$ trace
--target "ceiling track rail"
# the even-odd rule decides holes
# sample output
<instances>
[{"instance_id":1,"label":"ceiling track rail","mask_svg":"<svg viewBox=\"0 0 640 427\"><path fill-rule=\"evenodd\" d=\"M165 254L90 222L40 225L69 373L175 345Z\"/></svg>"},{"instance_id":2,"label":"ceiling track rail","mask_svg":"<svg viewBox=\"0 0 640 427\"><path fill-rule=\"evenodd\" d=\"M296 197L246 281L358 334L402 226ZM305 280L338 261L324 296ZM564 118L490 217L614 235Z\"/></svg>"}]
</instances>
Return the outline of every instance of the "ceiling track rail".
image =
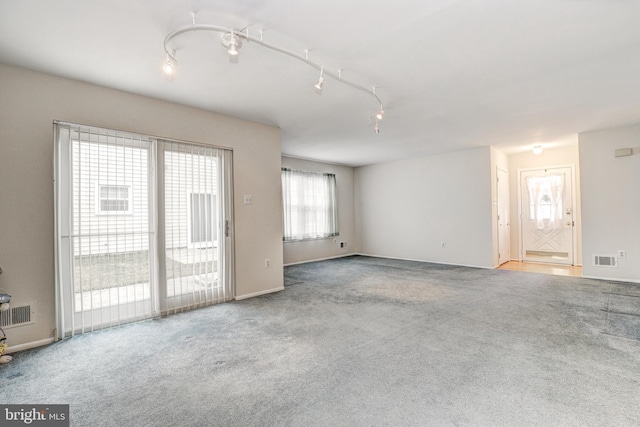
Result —
<instances>
[{"instance_id":1,"label":"ceiling track rail","mask_svg":"<svg viewBox=\"0 0 640 427\"><path fill-rule=\"evenodd\" d=\"M316 86L317 89L321 89L321 83L323 76L327 76L340 83L362 92L371 97L378 103L380 109L374 115L369 117L371 123L373 118L376 120L376 129L378 125L377 121L382 120L384 112L384 105L380 97L377 95L375 86L371 89L344 78L340 69L336 72L329 71L322 65L310 59L308 50L302 55L296 52L265 41L262 30L257 37L250 34L248 28L239 31L232 28L209 24L199 24L195 22L195 16L194 14L192 24L183 26L176 29L167 34L164 40L164 49L168 59L173 65L177 64L175 50L170 47L171 41L180 35L191 32L204 31L223 33L223 43L226 47L230 40L237 40L240 48L242 41L252 42L271 50L288 56L308 65L320 71L320 87ZM237 49L234 54L237 55Z\"/></svg>"}]
</instances>

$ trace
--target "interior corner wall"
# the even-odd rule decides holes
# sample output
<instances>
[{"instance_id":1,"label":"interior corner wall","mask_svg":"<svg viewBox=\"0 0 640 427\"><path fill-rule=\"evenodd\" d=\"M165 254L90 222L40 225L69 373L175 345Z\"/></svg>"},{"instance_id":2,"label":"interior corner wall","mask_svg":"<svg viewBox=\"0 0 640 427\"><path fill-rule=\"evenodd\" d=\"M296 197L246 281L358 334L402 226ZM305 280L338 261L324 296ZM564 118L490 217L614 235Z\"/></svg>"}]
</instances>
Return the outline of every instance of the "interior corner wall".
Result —
<instances>
[{"instance_id":1,"label":"interior corner wall","mask_svg":"<svg viewBox=\"0 0 640 427\"><path fill-rule=\"evenodd\" d=\"M578 149L578 145L551 149L546 149L540 154L534 154L530 151L509 156L510 195L511 253L511 258L515 260L521 260L520 253L521 240L520 233L520 223L518 215L519 210L518 171L522 169L543 168L545 167L575 165L575 198L576 210L574 214L576 241L576 265L582 265L582 243L583 223L581 203L581 169Z\"/></svg>"},{"instance_id":2,"label":"interior corner wall","mask_svg":"<svg viewBox=\"0 0 640 427\"><path fill-rule=\"evenodd\" d=\"M490 147L390 162L357 168L355 174L357 252L368 255L489 268L493 268L491 166Z\"/></svg>"},{"instance_id":3,"label":"interior corner wall","mask_svg":"<svg viewBox=\"0 0 640 427\"><path fill-rule=\"evenodd\" d=\"M584 255L583 274L586 277L640 282L640 123L632 126L586 132L579 134L579 153L582 179L581 184L583 224L583 251ZM626 258L618 258L618 267L594 266L593 255L616 255L618 250L626 250ZM633 155L624 157L615 157L615 149L631 148Z\"/></svg>"},{"instance_id":4,"label":"interior corner wall","mask_svg":"<svg viewBox=\"0 0 640 427\"><path fill-rule=\"evenodd\" d=\"M0 265L4 270L0 284L12 297L12 305L34 303L37 310L35 323L7 330L9 346L14 346L51 339L55 326L54 281L53 122L57 120L232 148L234 157L234 221L236 265L236 296L248 296L283 288L283 277L280 167L281 163L280 129L226 116L119 91L0 64ZM243 194L253 194L253 205L243 205ZM264 268L264 258L271 258L271 269Z\"/></svg>"},{"instance_id":5,"label":"interior corner wall","mask_svg":"<svg viewBox=\"0 0 640 427\"><path fill-rule=\"evenodd\" d=\"M294 242L285 242L283 251L284 265L343 256L352 254L355 246L354 203L354 170L350 167L286 157L282 157L282 166L300 171L323 173L332 173L336 175L339 236L332 238ZM344 248L339 244L344 242Z\"/></svg>"}]
</instances>

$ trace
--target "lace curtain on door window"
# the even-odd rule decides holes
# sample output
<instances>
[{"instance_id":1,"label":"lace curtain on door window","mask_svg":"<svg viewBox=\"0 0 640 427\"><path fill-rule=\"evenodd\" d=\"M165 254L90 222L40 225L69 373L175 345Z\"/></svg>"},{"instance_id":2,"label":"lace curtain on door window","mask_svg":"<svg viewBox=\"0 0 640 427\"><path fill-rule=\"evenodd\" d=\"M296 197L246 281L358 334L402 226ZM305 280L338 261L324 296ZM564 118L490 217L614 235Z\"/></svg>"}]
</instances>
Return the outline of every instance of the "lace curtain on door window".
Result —
<instances>
[{"instance_id":1,"label":"lace curtain on door window","mask_svg":"<svg viewBox=\"0 0 640 427\"><path fill-rule=\"evenodd\" d=\"M546 175L529 177L526 179L529 198L529 214L530 220L535 221L535 227L538 229L550 228L548 229L560 229L562 226L563 194L564 190L564 175Z\"/></svg>"}]
</instances>

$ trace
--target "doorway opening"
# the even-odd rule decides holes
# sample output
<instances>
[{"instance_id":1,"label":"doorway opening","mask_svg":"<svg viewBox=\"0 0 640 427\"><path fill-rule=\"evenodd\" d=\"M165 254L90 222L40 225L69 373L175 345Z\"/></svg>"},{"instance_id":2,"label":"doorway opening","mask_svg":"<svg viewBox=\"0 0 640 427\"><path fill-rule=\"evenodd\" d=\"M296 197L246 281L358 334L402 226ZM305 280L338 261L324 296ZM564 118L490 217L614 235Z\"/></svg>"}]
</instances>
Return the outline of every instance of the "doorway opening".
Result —
<instances>
[{"instance_id":1,"label":"doorway opening","mask_svg":"<svg viewBox=\"0 0 640 427\"><path fill-rule=\"evenodd\" d=\"M575 232L575 176L574 167L571 165L542 168L519 170L518 175L520 235L520 261L575 266L576 240Z\"/></svg>"}]
</instances>

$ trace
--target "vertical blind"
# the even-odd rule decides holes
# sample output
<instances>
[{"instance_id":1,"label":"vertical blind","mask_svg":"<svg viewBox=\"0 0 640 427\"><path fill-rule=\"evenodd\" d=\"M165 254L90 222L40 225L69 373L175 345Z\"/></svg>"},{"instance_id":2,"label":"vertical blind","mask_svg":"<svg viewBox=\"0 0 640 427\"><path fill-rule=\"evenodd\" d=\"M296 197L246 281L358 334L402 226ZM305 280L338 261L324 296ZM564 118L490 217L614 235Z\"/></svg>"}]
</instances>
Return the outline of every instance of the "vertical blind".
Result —
<instances>
[{"instance_id":1,"label":"vertical blind","mask_svg":"<svg viewBox=\"0 0 640 427\"><path fill-rule=\"evenodd\" d=\"M56 244L56 306L59 337L107 327L233 299L233 277L232 240L227 220L231 218L231 150L180 142L160 140L150 137L85 126L57 123L56 128L55 162Z\"/></svg>"},{"instance_id":2,"label":"vertical blind","mask_svg":"<svg viewBox=\"0 0 640 427\"><path fill-rule=\"evenodd\" d=\"M339 235L337 204L336 178L334 174L306 172L282 168L281 176L282 180L284 221L284 241L325 238Z\"/></svg>"},{"instance_id":3,"label":"vertical blind","mask_svg":"<svg viewBox=\"0 0 640 427\"><path fill-rule=\"evenodd\" d=\"M80 126L58 126L56 151L57 257L59 316L63 316L63 329L73 333L102 328L151 317L153 312L153 289L151 285L155 280L154 232L152 212L154 181L150 138L138 135L121 133L104 129Z\"/></svg>"},{"instance_id":4,"label":"vertical blind","mask_svg":"<svg viewBox=\"0 0 640 427\"><path fill-rule=\"evenodd\" d=\"M224 188L221 184L224 165L224 150L176 142L162 141L160 151L163 155L163 181L162 179L164 206L164 236L166 275L166 311L182 310L229 300L231 296L230 290L222 279L222 269L225 228L223 210L221 204Z\"/></svg>"}]
</instances>

